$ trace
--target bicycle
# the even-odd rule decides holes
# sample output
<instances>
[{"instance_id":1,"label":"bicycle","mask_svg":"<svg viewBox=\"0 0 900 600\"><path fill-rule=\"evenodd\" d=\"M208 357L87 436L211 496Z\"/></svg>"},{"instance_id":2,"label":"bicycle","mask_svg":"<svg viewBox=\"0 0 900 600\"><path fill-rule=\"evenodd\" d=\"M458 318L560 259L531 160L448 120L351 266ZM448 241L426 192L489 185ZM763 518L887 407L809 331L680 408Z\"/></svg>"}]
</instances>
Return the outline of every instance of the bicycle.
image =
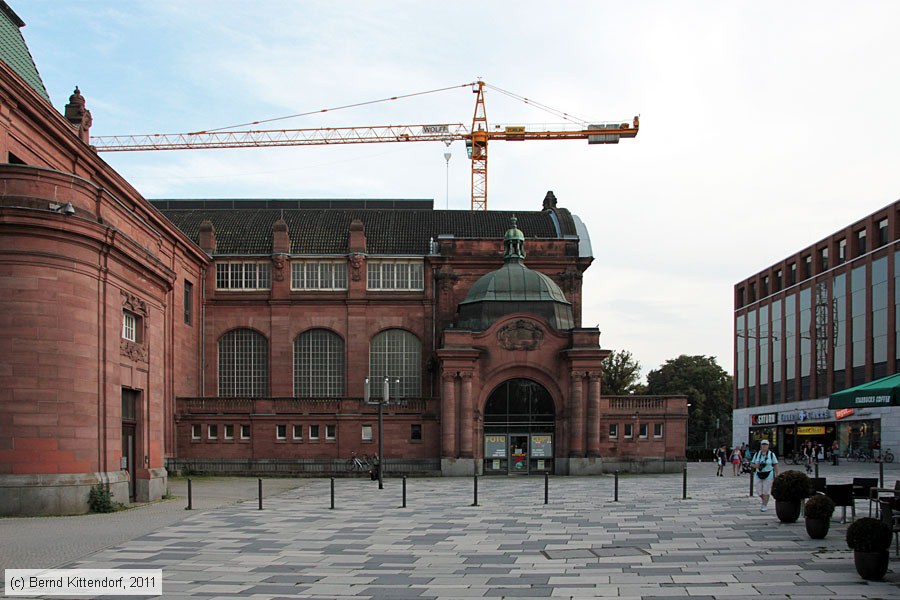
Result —
<instances>
[{"instance_id":1,"label":"bicycle","mask_svg":"<svg viewBox=\"0 0 900 600\"><path fill-rule=\"evenodd\" d=\"M346 470L349 472L369 472L371 469L370 463L368 455L363 455L363 457L359 457L355 452L351 452L351 455L346 464Z\"/></svg>"},{"instance_id":2,"label":"bicycle","mask_svg":"<svg viewBox=\"0 0 900 600\"><path fill-rule=\"evenodd\" d=\"M894 460L894 455L889 448L881 452L879 456L874 459L877 462L892 463Z\"/></svg>"}]
</instances>

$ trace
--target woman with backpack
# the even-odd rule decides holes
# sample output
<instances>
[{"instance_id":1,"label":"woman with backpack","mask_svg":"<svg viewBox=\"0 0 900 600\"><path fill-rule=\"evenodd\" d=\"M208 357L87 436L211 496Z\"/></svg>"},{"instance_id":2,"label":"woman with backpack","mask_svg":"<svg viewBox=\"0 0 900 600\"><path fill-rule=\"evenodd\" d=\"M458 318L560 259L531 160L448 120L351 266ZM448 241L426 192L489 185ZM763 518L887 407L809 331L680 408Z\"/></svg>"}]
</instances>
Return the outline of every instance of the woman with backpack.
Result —
<instances>
[{"instance_id":1,"label":"woman with backpack","mask_svg":"<svg viewBox=\"0 0 900 600\"><path fill-rule=\"evenodd\" d=\"M756 491L761 500L760 512L764 512L768 510L767 506L771 492L772 482L774 478L778 473L778 461L776 455L769 449L770 443L766 438L761 441L760 449L752 459L752 465L755 470L756 486Z\"/></svg>"}]
</instances>

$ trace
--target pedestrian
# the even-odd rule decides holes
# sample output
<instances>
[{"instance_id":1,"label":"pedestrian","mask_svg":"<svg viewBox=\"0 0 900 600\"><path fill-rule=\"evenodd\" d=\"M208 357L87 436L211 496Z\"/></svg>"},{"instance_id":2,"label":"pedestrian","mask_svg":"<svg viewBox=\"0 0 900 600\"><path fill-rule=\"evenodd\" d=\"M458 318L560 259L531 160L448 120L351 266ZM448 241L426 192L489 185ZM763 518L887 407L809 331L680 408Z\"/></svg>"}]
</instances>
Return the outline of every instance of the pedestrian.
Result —
<instances>
[{"instance_id":1,"label":"pedestrian","mask_svg":"<svg viewBox=\"0 0 900 600\"><path fill-rule=\"evenodd\" d=\"M716 459L717 469L716 476L724 476L723 472L725 463L727 459L728 455L725 444L723 444L716 450L715 455Z\"/></svg>"},{"instance_id":2,"label":"pedestrian","mask_svg":"<svg viewBox=\"0 0 900 600\"><path fill-rule=\"evenodd\" d=\"M733 469L733 476L740 476L740 469L742 458L742 451L740 447L736 447L732 450L731 457L731 461Z\"/></svg>"},{"instance_id":3,"label":"pedestrian","mask_svg":"<svg viewBox=\"0 0 900 600\"><path fill-rule=\"evenodd\" d=\"M838 457L839 459L839 444L836 438L833 442L831 449L832 463L833 466L838 466L839 462Z\"/></svg>"},{"instance_id":4,"label":"pedestrian","mask_svg":"<svg viewBox=\"0 0 900 600\"><path fill-rule=\"evenodd\" d=\"M372 481L379 480L380 472L381 467L379 458L377 454L374 454L372 462L372 467L370 471L370 477Z\"/></svg>"},{"instance_id":5,"label":"pedestrian","mask_svg":"<svg viewBox=\"0 0 900 600\"><path fill-rule=\"evenodd\" d=\"M761 441L760 449L753 458L752 465L755 471L755 476L756 491L761 500L760 511L764 512L768 510L768 503L771 492L772 482L774 478L778 473L778 461L775 453L769 450L770 442L765 439Z\"/></svg>"}]
</instances>

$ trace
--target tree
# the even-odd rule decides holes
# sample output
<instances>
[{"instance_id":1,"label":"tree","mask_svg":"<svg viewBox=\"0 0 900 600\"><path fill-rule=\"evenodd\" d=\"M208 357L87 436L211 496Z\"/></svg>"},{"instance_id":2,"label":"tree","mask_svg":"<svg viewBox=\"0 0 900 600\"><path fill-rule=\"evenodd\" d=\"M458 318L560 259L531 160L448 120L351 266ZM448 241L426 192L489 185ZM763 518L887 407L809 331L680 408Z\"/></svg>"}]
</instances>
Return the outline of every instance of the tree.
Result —
<instances>
[{"instance_id":1,"label":"tree","mask_svg":"<svg viewBox=\"0 0 900 600\"><path fill-rule=\"evenodd\" d=\"M647 393L654 395L677 394L687 396L690 405L688 415L689 429L688 447L703 447L709 445L730 444L732 431L731 415L732 411L732 377L719 366L714 357L701 355L693 356L682 355L676 358L668 360L658 369L649 371L647 379Z\"/></svg>"},{"instance_id":2,"label":"tree","mask_svg":"<svg viewBox=\"0 0 900 600\"><path fill-rule=\"evenodd\" d=\"M602 361L601 383L603 394L607 396L614 395L623 395L633 393L639 393L643 391L643 387L639 382L641 366L639 362L635 360L630 352L626 350L621 350L612 353Z\"/></svg>"}]
</instances>

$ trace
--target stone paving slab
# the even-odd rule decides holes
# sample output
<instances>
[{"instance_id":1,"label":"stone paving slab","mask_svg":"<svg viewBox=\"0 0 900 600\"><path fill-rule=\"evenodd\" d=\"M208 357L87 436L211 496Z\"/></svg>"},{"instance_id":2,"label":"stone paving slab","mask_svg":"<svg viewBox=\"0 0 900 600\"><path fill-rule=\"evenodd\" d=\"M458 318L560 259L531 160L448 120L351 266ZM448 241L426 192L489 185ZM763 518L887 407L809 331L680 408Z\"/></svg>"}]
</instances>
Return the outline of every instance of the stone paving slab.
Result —
<instances>
[{"instance_id":1,"label":"stone paving slab","mask_svg":"<svg viewBox=\"0 0 900 600\"><path fill-rule=\"evenodd\" d=\"M254 498L182 515L122 544L84 555L65 564L65 568L162 568L164 598L342 599L567 598L817 598L900 598L900 560L892 556L891 569L883 582L863 582L857 575L844 540L847 525L835 521L826 540L810 540L802 523L780 524L772 511L759 513L758 499L749 496L748 478L714 477L710 465L689 465L689 499L682 499L682 475L620 476L618 502L613 501L613 477L551 477L549 504L543 504L543 478L479 478L478 506L473 506L472 480L455 478L408 479L406 508L400 508L401 481L387 479L384 491L368 480L336 479L336 509L330 510L329 479L293 480L287 490L266 499L261 512ZM25 519L0 521L0 535L26 533ZM93 514L91 525L99 529L116 526ZM851 467L833 471L848 479L856 474Z\"/></svg>"}]
</instances>

